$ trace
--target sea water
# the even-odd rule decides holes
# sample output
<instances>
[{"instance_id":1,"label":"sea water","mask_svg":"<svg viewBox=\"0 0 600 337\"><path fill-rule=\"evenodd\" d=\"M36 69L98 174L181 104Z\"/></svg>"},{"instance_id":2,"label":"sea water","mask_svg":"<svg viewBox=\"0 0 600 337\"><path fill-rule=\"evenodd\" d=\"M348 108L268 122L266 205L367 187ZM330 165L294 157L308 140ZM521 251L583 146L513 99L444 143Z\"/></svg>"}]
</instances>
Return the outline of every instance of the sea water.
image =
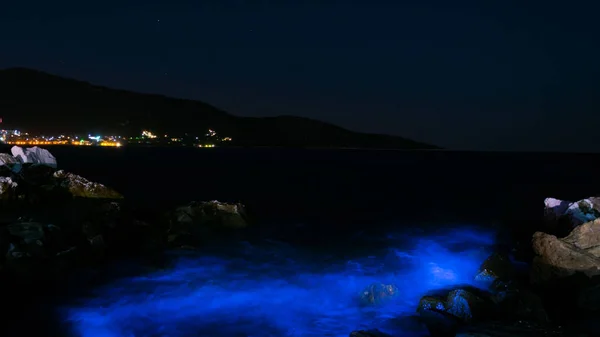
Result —
<instances>
[{"instance_id":1,"label":"sea water","mask_svg":"<svg viewBox=\"0 0 600 337\"><path fill-rule=\"evenodd\" d=\"M285 336L348 336L351 331L363 329L377 329L398 336L424 335L424 329L417 324L411 323L420 297L435 290L473 283L473 277L481 263L493 250L495 235L492 231L471 226L454 226L443 229L415 230L406 229L370 239L378 242L374 248L359 251L351 248L317 252L309 247L294 247L284 243L266 240L251 244L247 242L237 243L225 248L195 252L170 252L170 265L163 270L134 277L122 277L95 290L91 295L79 299L62 308L61 313L72 337L129 337L246 336L250 337ZM395 284L398 288L398 296L384 303L371 306L362 306L358 297L372 283Z\"/></svg>"}]
</instances>

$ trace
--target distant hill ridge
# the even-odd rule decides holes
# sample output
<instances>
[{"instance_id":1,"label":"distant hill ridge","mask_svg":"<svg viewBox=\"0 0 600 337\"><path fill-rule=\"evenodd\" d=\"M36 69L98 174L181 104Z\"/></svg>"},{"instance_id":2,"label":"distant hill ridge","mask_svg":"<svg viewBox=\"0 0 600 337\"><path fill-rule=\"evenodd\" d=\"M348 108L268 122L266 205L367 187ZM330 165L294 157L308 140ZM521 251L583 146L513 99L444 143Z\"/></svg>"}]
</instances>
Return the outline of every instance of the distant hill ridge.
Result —
<instances>
[{"instance_id":1,"label":"distant hill ridge","mask_svg":"<svg viewBox=\"0 0 600 337\"><path fill-rule=\"evenodd\" d=\"M238 117L200 101L173 98L154 94L146 94L98 86L82 81L66 78L27 68L11 68L0 71L0 117L4 119L3 128L16 127L37 132L96 132L138 135L141 129L150 129L159 133L182 134L201 134L210 128L234 139L232 145L247 146L388 148L408 149L433 149L438 147L394 136L353 132L331 124L307 118L288 116L258 118L250 117Z\"/></svg>"}]
</instances>

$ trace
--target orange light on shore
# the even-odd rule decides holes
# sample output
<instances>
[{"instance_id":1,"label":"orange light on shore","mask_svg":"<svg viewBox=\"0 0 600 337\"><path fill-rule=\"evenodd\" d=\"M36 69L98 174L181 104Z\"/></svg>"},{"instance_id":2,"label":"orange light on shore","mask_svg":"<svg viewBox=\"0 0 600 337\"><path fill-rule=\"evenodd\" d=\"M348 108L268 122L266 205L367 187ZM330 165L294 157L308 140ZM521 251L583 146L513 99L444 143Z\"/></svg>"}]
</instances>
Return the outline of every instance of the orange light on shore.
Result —
<instances>
[{"instance_id":1,"label":"orange light on shore","mask_svg":"<svg viewBox=\"0 0 600 337\"><path fill-rule=\"evenodd\" d=\"M69 143L66 141L8 141L7 144L12 145L65 145Z\"/></svg>"},{"instance_id":2,"label":"orange light on shore","mask_svg":"<svg viewBox=\"0 0 600 337\"><path fill-rule=\"evenodd\" d=\"M104 141L98 144L101 146L108 147L120 147L121 145L121 143L117 142Z\"/></svg>"},{"instance_id":3,"label":"orange light on shore","mask_svg":"<svg viewBox=\"0 0 600 337\"><path fill-rule=\"evenodd\" d=\"M94 146L95 144L91 142L87 141L72 141L62 140L48 141L32 140L28 141L24 140L17 141L7 141L6 144L12 145L27 146L50 145L62 145L85 146ZM99 146L108 147L120 147L123 145L118 142L105 141L98 144Z\"/></svg>"}]
</instances>

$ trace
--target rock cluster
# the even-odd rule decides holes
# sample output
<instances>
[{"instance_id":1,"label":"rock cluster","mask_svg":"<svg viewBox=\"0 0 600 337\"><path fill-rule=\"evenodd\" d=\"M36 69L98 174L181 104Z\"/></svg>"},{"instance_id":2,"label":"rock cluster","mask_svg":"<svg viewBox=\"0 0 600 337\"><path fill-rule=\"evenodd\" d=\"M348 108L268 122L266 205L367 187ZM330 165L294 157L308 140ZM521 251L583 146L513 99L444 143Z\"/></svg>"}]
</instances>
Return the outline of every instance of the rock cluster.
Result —
<instances>
[{"instance_id":1,"label":"rock cluster","mask_svg":"<svg viewBox=\"0 0 600 337\"><path fill-rule=\"evenodd\" d=\"M72 270L104 263L109 259L130 255L149 256L169 248L193 247L205 243L207 235L215 235L220 230L227 231L248 227L243 205L222 203L217 201L196 202L168 211L159 210L155 213L143 214L127 203L123 196L114 189L72 173L57 169L56 160L47 150L39 148L22 149L15 146L12 150L13 155L0 152L0 282L6 281L24 284L52 281L59 281Z\"/></svg>"},{"instance_id":2,"label":"rock cluster","mask_svg":"<svg viewBox=\"0 0 600 337\"><path fill-rule=\"evenodd\" d=\"M545 199L544 223L545 232L534 232L531 243L534 256L533 261L527 261L529 275L520 275L510 257L498 251L487 258L473 277L473 286L462 286L423 296L415 309L420 321L428 329L430 336L448 337L461 336L592 336L600 335L600 324L596 323L600 313L600 198L593 197L574 202L550 198ZM376 304L388 298L389 293L380 289L397 289L392 285L372 285L360 296L361 303ZM357 337L389 336L377 330L351 332L350 336ZM402 296L395 291L393 296Z\"/></svg>"}]
</instances>

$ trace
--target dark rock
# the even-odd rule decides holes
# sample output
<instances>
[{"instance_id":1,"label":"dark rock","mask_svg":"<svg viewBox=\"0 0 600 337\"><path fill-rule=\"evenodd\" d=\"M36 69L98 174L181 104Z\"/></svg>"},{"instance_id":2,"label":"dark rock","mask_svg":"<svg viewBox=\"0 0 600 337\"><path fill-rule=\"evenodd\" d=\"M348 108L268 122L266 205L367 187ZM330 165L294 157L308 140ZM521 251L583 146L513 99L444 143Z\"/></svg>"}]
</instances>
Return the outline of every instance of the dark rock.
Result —
<instances>
[{"instance_id":1,"label":"dark rock","mask_svg":"<svg viewBox=\"0 0 600 337\"><path fill-rule=\"evenodd\" d=\"M474 322L481 321L488 319L493 311L493 302L487 297L485 293L473 288L451 289L445 297L429 296L422 297L417 308L421 320L426 326L429 331L431 336L454 336L460 326Z\"/></svg>"},{"instance_id":2,"label":"dark rock","mask_svg":"<svg viewBox=\"0 0 600 337\"><path fill-rule=\"evenodd\" d=\"M581 337L581 335L567 334L563 329L537 325L537 324L525 321L492 321L465 326L456 334L456 337L547 337L558 336L565 337L569 336L576 337Z\"/></svg>"},{"instance_id":3,"label":"dark rock","mask_svg":"<svg viewBox=\"0 0 600 337\"><path fill-rule=\"evenodd\" d=\"M489 298L494 305L489 311L494 313L492 316L511 320L520 319L530 320L542 324L548 323L548 318L543 304L539 296L517 281L516 276L516 270L507 255L498 253L494 253L484 261L475 277L476 281L487 287L490 293Z\"/></svg>"},{"instance_id":4,"label":"dark rock","mask_svg":"<svg viewBox=\"0 0 600 337\"><path fill-rule=\"evenodd\" d=\"M462 289L454 289L448 295L446 301L446 309L445 311L457 317L465 323L469 323L473 321L482 320L489 316L491 309L491 304L489 300L474 293L475 292Z\"/></svg>"},{"instance_id":5,"label":"dark rock","mask_svg":"<svg viewBox=\"0 0 600 337\"><path fill-rule=\"evenodd\" d=\"M578 308L591 312L600 312L600 285L596 285L582 290L579 294L578 299Z\"/></svg>"},{"instance_id":6,"label":"dark rock","mask_svg":"<svg viewBox=\"0 0 600 337\"><path fill-rule=\"evenodd\" d=\"M462 324L457 317L442 310L433 308L429 309L424 309L419 311L420 318L422 322L426 327L431 337L454 337L457 333Z\"/></svg>"},{"instance_id":7,"label":"dark rock","mask_svg":"<svg viewBox=\"0 0 600 337\"><path fill-rule=\"evenodd\" d=\"M480 267L475 277L476 281L490 285L496 282L507 282L514 279L515 273L514 267L506 255L498 253L494 253L485 260Z\"/></svg>"},{"instance_id":8,"label":"dark rock","mask_svg":"<svg viewBox=\"0 0 600 337\"><path fill-rule=\"evenodd\" d=\"M55 266L53 264L56 257L65 251L70 250L62 239L61 231L58 227L53 225L34 222L19 222L7 225L3 236L7 236L2 245L5 253L5 271L16 277L17 280L26 282L31 281L48 279L54 271Z\"/></svg>"},{"instance_id":9,"label":"dark rock","mask_svg":"<svg viewBox=\"0 0 600 337\"><path fill-rule=\"evenodd\" d=\"M168 244L173 247L190 246L196 246L213 238L216 233L229 230L246 228L248 226L244 206L240 204L229 204L216 201L211 201L207 202L194 202L185 206L179 207L169 215Z\"/></svg>"},{"instance_id":10,"label":"dark rock","mask_svg":"<svg viewBox=\"0 0 600 337\"><path fill-rule=\"evenodd\" d=\"M516 300L517 298L517 304L514 313L515 317L524 320L537 323L543 326L548 324L550 321L543 302L540 296L533 292L533 291L522 288L517 293Z\"/></svg>"},{"instance_id":11,"label":"dark rock","mask_svg":"<svg viewBox=\"0 0 600 337\"><path fill-rule=\"evenodd\" d=\"M387 334L375 329L371 330L360 330L351 332L349 336L352 337L393 337L388 334Z\"/></svg>"}]
</instances>

